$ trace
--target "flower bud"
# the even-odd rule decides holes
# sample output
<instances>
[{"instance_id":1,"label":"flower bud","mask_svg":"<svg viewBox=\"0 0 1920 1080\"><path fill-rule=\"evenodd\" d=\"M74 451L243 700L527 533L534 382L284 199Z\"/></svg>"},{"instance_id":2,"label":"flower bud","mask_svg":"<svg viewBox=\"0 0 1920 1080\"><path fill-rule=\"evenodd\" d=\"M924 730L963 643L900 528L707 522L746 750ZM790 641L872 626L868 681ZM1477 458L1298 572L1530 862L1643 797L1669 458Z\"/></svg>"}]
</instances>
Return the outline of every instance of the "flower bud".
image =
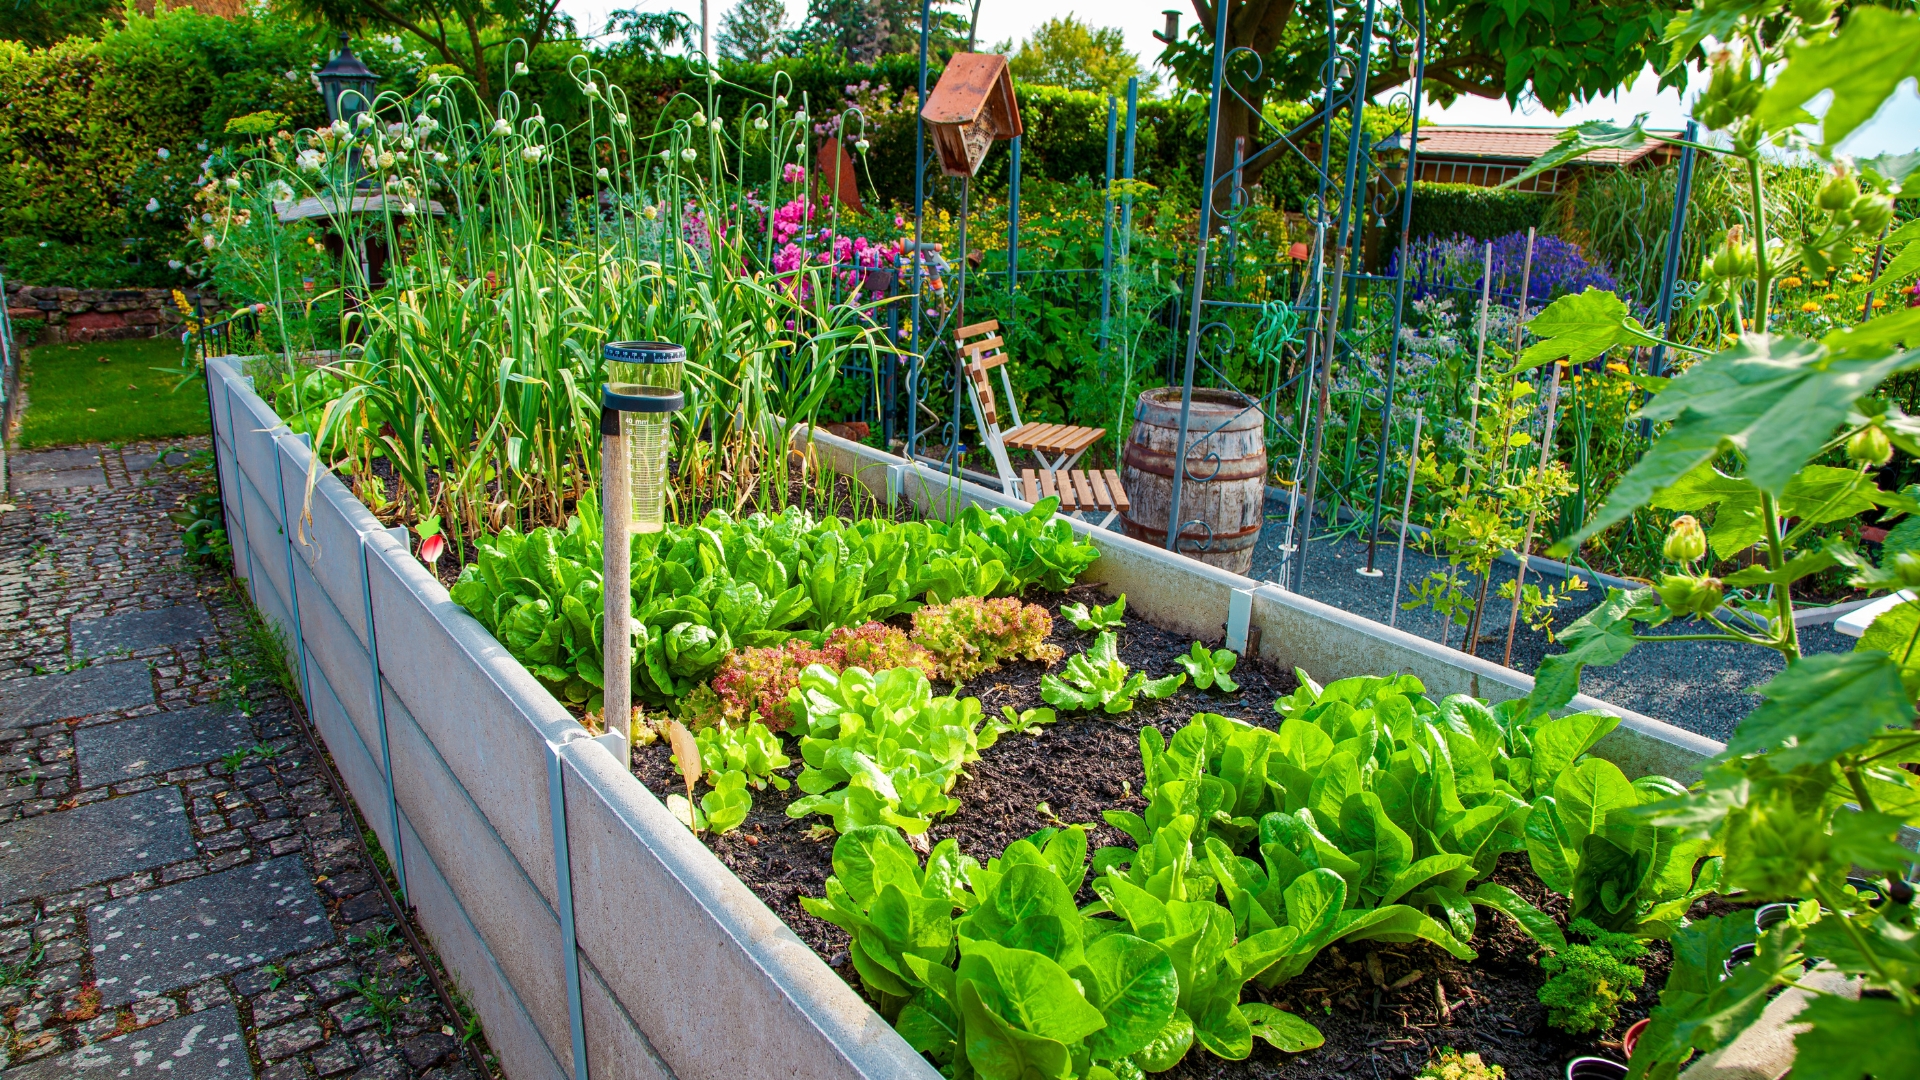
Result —
<instances>
[{"instance_id":1,"label":"flower bud","mask_svg":"<svg viewBox=\"0 0 1920 1080\"><path fill-rule=\"evenodd\" d=\"M1721 279L1742 279L1752 277L1757 271L1757 258L1751 247L1744 242L1744 230L1737 225L1729 229L1724 242L1715 252L1710 263L1710 274Z\"/></svg>"},{"instance_id":2,"label":"flower bud","mask_svg":"<svg viewBox=\"0 0 1920 1080\"><path fill-rule=\"evenodd\" d=\"M1823 210L1840 211L1849 209L1860 196L1860 189L1850 170L1843 166L1836 166L1817 196L1817 205Z\"/></svg>"},{"instance_id":3,"label":"flower bud","mask_svg":"<svg viewBox=\"0 0 1920 1080\"><path fill-rule=\"evenodd\" d=\"M1690 515L1683 515L1672 522L1669 534L1664 543L1663 553L1669 561L1687 564L1697 561L1705 554L1707 547L1705 534L1697 519Z\"/></svg>"},{"instance_id":4,"label":"flower bud","mask_svg":"<svg viewBox=\"0 0 1920 1080\"><path fill-rule=\"evenodd\" d=\"M1857 464L1878 466L1883 465L1891 458L1892 449L1888 436L1879 425L1869 425L1854 433L1848 440L1847 451L1848 458Z\"/></svg>"},{"instance_id":5,"label":"flower bud","mask_svg":"<svg viewBox=\"0 0 1920 1080\"><path fill-rule=\"evenodd\" d=\"M1889 196L1873 195L1862 195L1851 204L1850 213L1857 227L1864 233L1870 235L1878 234L1891 222L1894 212L1893 201Z\"/></svg>"},{"instance_id":6,"label":"flower bud","mask_svg":"<svg viewBox=\"0 0 1920 1080\"><path fill-rule=\"evenodd\" d=\"M1707 615L1719 610L1724 594L1724 587L1719 579L1703 576L1698 578L1676 575L1664 575L1656 591L1665 606L1677 615L1684 616Z\"/></svg>"}]
</instances>

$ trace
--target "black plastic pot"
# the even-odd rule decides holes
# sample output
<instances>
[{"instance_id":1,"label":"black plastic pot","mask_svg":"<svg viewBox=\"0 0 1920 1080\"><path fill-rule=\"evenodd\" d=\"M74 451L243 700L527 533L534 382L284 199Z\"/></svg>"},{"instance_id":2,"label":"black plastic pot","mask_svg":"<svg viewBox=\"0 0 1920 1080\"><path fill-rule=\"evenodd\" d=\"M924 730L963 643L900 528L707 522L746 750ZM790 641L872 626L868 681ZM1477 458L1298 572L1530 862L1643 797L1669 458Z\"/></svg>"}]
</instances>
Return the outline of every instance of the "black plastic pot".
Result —
<instances>
[{"instance_id":1,"label":"black plastic pot","mask_svg":"<svg viewBox=\"0 0 1920 1080\"><path fill-rule=\"evenodd\" d=\"M1846 880L1847 884L1855 889L1865 900L1870 908L1878 909L1885 901L1886 888L1884 883L1864 878L1849 876Z\"/></svg>"},{"instance_id":2,"label":"black plastic pot","mask_svg":"<svg viewBox=\"0 0 1920 1080\"><path fill-rule=\"evenodd\" d=\"M1753 959L1757 951L1756 945L1752 943L1742 943L1734 947L1724 962L1724 969L1727 976L1731 977L1736 967Z\"/></svg>"},{"instance_id":3,"label":"black plastic pot","mask_svg":"<svg viewBox=\"0 0 1920 1080\"><path fill-rule=\"evenodd\" d=\"M1626 1065L1609 1059L1596 1057L1580 1057L1569 1061L1566 1070L1566 1080L1624 1080L1629 1071Z\"/></svg>"},{"instance_id":4,"label":"black plastic pot","mask_svg":"<svg viewBox=\"0 0 1920 1080\"><path fill-rule=\"evenodd\" d=\"M1770 903L1757 908L1754 914L1754 920L1757 931L1763 934L1773 926L1785 921L1791 915L1794 905L1787 903Z\"/></svg>"}]
</instances>

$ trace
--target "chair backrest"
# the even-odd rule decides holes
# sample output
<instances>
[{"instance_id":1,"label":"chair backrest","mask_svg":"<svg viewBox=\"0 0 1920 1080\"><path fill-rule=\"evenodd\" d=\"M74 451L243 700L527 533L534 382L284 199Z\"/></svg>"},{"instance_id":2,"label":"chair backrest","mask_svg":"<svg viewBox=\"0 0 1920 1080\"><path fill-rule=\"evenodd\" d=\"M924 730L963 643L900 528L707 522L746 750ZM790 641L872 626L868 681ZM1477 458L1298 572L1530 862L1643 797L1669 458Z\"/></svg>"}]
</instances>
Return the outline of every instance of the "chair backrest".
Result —
<instances>
[{"instance_id":1,"label":"chair backrest","mask_svg":"<svg viewBox=\"0 0 1920 1080\"><path fill-rule=\"evenodd\" d=\"M963 368L972 384L986 421L998 428L1000 421L988 375L991 369L1005 364L1011 359L1005 350L997 320L988 320L959 328L955 334L955 346ZM1002 381L1006 382L1006 372L1002 370Z\"/></svg>"}]
</instances>

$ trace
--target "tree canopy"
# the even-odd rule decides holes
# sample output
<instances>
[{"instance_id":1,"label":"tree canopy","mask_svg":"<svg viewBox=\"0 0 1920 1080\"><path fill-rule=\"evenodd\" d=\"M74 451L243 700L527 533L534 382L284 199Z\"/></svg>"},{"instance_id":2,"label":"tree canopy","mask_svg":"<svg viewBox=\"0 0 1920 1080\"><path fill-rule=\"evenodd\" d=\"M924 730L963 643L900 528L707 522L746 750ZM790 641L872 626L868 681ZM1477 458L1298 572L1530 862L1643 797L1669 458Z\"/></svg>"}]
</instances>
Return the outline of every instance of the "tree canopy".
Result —
<instances>
[{"instance_id":1,"label":"tree canopy","mask_svg":"<svg viewBox=\"0 0 1920 1080\"><path fill-rule=\"evenodd\" d=\"M1144 71L1139 58L1125 49L1123 31L1116 27L1096 28L1070 15L1045 20L1016 49L1010 40L994 46L992 51L1009 54L1012 76L1023 82L1072 89L1114 93L1123 90L1129 77L1141 76L1150 88L1158 83Z\"/></svg>"}]
</instances>

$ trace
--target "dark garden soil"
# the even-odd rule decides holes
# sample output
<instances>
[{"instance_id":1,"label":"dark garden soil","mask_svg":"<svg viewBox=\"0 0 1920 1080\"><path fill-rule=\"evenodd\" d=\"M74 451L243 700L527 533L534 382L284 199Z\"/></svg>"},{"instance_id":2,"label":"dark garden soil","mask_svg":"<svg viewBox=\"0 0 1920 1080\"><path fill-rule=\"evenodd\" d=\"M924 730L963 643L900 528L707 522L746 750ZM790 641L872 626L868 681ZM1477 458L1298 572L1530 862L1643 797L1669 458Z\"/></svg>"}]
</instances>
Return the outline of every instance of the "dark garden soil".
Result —
<instances>
[{"instance_id":1,"label":"dark garden soil","mask_svg":"<svg viewBox=\"0 0 1920 1080\"><path fill-rule=\"evenodd\" d=\"M1545 977L1536 962L1540 950L1516 924L1483 908L1473 943L1480 958L1469 965L1427 945L1362 944L1326 949L1302 975L1271 992L1249 983L1250 996L1310 1018L1326 1035L1326 1045L1304 1055L1286 1055L1257 1040L1250 1060L1230 1063L1196 1048L1167 1077L1178 1079L1263 1077L1412 1077L1438 1048L1453 1047L1506 1067L1508 1080L1558 1080L1569 1058L1588 1053L1620 1055L1602 1044L1645 1015L1665 977L1670 955L1662 942L1645 961L1648 982L1612 1033L1577 1038L1548 1027L1536 994ZM1245 661L1233 673L1240 692L1220 695L1186 686L1165 701L1141 701L1126 715L1067 713L1035 735L1007 735L967 769L953 791L961 808L931 828L931 841L956 838L962 851L983 862L1010 843L1048 825L1088 824L1090 848L1131 842L1099 818L1104 809L1144 810L1138 732L1149 723L1170 737L1197 712L1211 711L1272 727L1271 702L1296 688L1293 674ZM843 931L804 912L799 897L824 895L834 839L823 818L789 819L784 810L800 791L761 790L743 826L729 834L702 837L723 862L851 985L859 987ZM965 687L989 713L1040 706L1039 682L1046 665L1016 662ZM1132 619L1118 633L1121 659L1154 677L1178 670L1172 658L1187 651L1192 640ZM634 748L634 772L659 798L684 789L664 741ZM1519 856L1507 856L1493 877L1564 921L1567 902L1544 888ZM1094 638L1057 616L1050 640L1071 654L1088 646ZM1066 594L1037 599L1056 615L1061 602L1103 599L1098 586L1077 586ZM800 772L797 752L786 777ZM1096 899L1084 889L1081 904Z\"/></svg>"}]
</instances>

